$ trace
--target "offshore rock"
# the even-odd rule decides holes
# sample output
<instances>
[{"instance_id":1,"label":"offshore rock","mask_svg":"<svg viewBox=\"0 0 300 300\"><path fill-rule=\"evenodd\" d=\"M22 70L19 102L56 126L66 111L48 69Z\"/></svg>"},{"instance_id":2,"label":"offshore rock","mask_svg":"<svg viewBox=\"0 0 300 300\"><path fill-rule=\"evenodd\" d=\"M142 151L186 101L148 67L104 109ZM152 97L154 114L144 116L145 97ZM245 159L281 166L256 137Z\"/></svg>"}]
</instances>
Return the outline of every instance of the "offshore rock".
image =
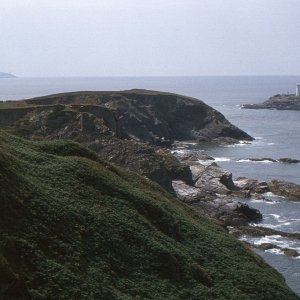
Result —
<instances>
[{"instance_id":1,"label":"offshore rock","mask_svg":"<svg viewBox=\"0 0 300 300\"><path fill-rule=\"evenodd\" d=\"M277 195L285 197L291 200L300 201L300 185L290 182L283 181L277 180L272 180L272 181L268 183L269 188L271 192Z\"/></svg>"},{"instance_id":2,"label":"offshore rock","mask_svg":"<svg viewBox=\"0 0 300 300\"><path fill-rule=\"evenodd\" d=\"M250 104L242 105L242 108L247 109L266 109L287 110L300 110L300 96L296 96L292 94L280 94L270 97L269 99L262 103L258 104Z\"/></svg>"}]
</instances>

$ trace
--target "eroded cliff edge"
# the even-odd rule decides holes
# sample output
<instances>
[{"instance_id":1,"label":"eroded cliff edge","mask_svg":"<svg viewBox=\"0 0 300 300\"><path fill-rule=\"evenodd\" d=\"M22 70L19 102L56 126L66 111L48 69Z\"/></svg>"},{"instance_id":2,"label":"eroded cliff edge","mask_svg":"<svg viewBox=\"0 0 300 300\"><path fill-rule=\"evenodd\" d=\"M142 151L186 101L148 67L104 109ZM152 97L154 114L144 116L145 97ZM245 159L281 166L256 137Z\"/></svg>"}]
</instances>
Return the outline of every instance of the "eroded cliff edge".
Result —
<instances>
[{"instance_id":1,"label":"eroded cliff edge","mask_svg":"<svg viewBox=\"0 0 300 300\"><path fill-rule=\"evenodd\" d=\"M100 135L111 135L124 139L130 139L145 142L156 145L170 145L176 140L214 141L225 140L253 140L249 135L232 124L220 113L200 100L175 94L143 90L132 90L117 92L77 92L60 94L19 101L11 101L0 104L0 125L16 125L20 130L27 131L29 135L37 135L49 138L66 138L81 137L85 139L93 139Z\"/></svg>"}]
</instances>

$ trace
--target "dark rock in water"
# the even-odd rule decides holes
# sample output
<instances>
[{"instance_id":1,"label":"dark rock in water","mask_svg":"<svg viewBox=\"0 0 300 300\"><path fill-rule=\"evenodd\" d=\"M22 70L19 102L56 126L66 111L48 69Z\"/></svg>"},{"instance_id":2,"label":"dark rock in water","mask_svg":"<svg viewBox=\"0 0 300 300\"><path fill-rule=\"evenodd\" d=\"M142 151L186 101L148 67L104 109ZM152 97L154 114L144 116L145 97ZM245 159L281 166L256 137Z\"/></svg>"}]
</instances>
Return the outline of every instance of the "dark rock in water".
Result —
<instances>
[{"instance_id":1,"label":"dark rock in water","mask_svg":"<svg viewBox=\"0 0 300 300\"><path fill-rule=\"evenodd\" d=\"M255 247L262 250L267 251L265 250L275 249L279 249L284 252L285 255L287 256L294 257L298 257L299 255L299 254L296 250L288 248L282 248L274 244L270 243L264 243L257 245L252 245Z\"/></svg>"},{"instance_id":2,"label":"dark rock in water","mask_svg":"<svg viewBox=\"0 0 300 300\"><path fill-rule=\"evenodd\" d=\"M242 105L242 108L247 109L266 109L287 110L300 110L300 96L296 96L291 94L283 95L279 94L271 97L267 100L264 102L260 104L250 104Z\"/></svg>"},{"instance_id":3,"label":"dark rock in water","mask_svg":"<svg viewBox=\"0 0 300 300\"><path fill-rule=\"evenodd\" d=\"M261 243L263 244L256 245L256 247L262 250L278 249L281 248L276 245L271 243Z\"/></svg>"},{"instance_id":4,"label":"dark rock in water","mask_svg":"<svg viewBox=\"0 0 300 300\"><path fill-rule=\"evenodd\" d=\"M242 235L247 235L255 237L259 237L269 235L279 235L287 238L300 240L300 233L292 233L280 231L265 227L259 226L239 226L234 229L232 233L236 236L238 237Z\"/></svg>"},{"instance_id":5,"label":"dark rock in water","mask_svg":"<svg viewBox=\"0 0 300 300\"><path fill-rule=\"evenodd\" d=\"M259 162L265 161L276 162L276 160L271 158L249 158L250 161Z\"/></svg>"},{"instance_id":6,"label":"dark rock in water","mask_svg":"<svg viewBox=\"0 0 300 300\"><path fill-rule=\"evenodd\" d=\"M271 192L277 195L286 197L287 198L291 200L300 201L300 185L290 182L283 181L277 180L273 180L270 182L268 182L268 185Z\"/></svg>"},{"instance_id":7,"label":"dark rock in water","mask_svg":"<svg viewBox=\"0 0 300 300\"><path fill-rule=\"evenodd\" d=\"M180 180L173 180L172 182L172 186L175 192L176 197L184 202L189 203L197 202L202 199L203 199L207 196L203 191L198 188L191 185L186 184L184 181Z\"/></svg>"},{"instance_id":8,"label":"dark rock in water","mask_svg":"<svg viewBox=\"0 0 300 300\"><path fill-rule=\"evenodd\" d=\"M288 158L282 158L278 159L278 162L290 164L295 163L300 163L300 160Z\"/></svg>"},{"instance_id":9,"label":"dark rock in water","mask_svg":"<svg viewBox=\"0 0 300 300\"><path fill-rule=\"evenodd\" d=\"M8 106L4 102L0 107L0 125L17 125L20 129L27 130L29 134L41 135L50 138L67 138L81 135L80 132L84 131L85 138L92 138L101 134L112 134L120 138L126 138L158 145L170 146L174 140L211 141L220 138L227 138L235 140L254 140L248 134L233 125L219 112L199 100L175 94L142 90L132 90L119 92L79 92L60 94L35 98L23 101L15 101ZM30 112L18 119L11 117L11 123L8 115L14 111L30 107ZM2 119L2 114L6 114L6 119Z\"/></svg>"},{"instance_id":10,"label":"dark rock in water","mask_svg":"<svg viewBox=\"0 0 300 300\"><path fill-rule=\"evenodd\" d=\"M299 254L296 250L288 248L282 248L283 251L285 255L292 257L298 257L299 255Z\"/></svg>"}]
</instances>

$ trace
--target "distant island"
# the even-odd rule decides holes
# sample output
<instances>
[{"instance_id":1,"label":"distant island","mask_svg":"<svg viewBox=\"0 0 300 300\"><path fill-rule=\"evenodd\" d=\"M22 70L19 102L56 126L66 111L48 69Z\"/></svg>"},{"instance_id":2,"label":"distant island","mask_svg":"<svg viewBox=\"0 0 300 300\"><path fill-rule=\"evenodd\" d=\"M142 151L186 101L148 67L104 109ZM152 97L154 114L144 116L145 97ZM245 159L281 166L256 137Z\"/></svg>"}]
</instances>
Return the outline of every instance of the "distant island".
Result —
<instances>
[{"instance_id":1,"label":"distant island","mask_svg":"<svg viewBox=\"0 0 300 300\"><path fill-rule=\"evenodd\" d=\"M16 78L16 76L12 74L8 73L0 72L0 78Z\"/></svg>"},{"instance_id":2,"label":"distant island","mask_svg":"<svg viewBox=\"0 0 300 300\"><path fill-rule=\"evenodd\" d=\"M244 109L266 109L287 110L300 110L300 95L296 96L295 94L278 94L271 97L267 100L262 103L256 104L248 104L242 105L243 110Z\"/></svg>"}]
</instances>

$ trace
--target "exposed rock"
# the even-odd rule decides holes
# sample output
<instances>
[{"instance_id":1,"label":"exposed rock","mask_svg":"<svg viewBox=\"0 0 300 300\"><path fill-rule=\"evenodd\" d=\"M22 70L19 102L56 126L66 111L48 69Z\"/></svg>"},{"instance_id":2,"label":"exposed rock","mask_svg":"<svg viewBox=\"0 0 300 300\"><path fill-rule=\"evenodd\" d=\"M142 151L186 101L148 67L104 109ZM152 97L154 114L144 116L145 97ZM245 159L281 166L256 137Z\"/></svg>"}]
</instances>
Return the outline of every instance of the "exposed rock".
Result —
<instances>
[{"instance_id":1,"label":"exposed rock","mask_svg":"<svg viewBox=\"0 0 300 300\"><path fill-rule=\"evenodd\" d=\"M279 249L287 256L294 257L298 257L299 255L299 254L296 250L288 248L282 248L274 244L270 243L261 243L263 244L256 245L254 244L253 246L259 249L266 251L266 250L275 249Z\"/></svg>"},{"instance_id":2,"label":"exposed rock","mask_svg":"<svg viewBox=\"0 0 300 300\"><path fill-rule=\"evenodd\" d=\"M250 193L257 193L259 194L269 192L270 190L267 182L261 182L255 179L249 179L244 177L240 177L235 180L234 181L234 185L236 186L241 190L245 192L250 196Z\"/></svg>"},{"instance_id":3,"label":"exposed rock","mask_svg":"<svg viewBox=\"0 0 300 300\"><path fill-rule=\"evenodd\" d=\"M300 163L300 160L289 158L281 158L277 159L266 157L268 158L251 158L247 159L250 161L257 162L276 162L289 164L296 163Z\"/></svg>"},{"instance_id":4,"label":"exposed rock","mask_svg":"<svg viewBox=\"0 0 300 300\"><path fill-rule=\"evenodd\" d=\"M292 233L280 231L265 227L257 226L240 226L238 227L237 227L232 230L232 234L233 234L238 237L242 235L247 235L255 237L258 237L270 235L279 235L283 237L300 240L300 233Z\"/></svg>"},{"instance_id":5,"label":"exposed rock","mask_svg":"<svg viewBox=\"0 0 300 300\"><path fill-rule=\"evenodd\" d=\"M205 198L205 195L200 189L187 184L184 182L180 180L173 180L172 183L172 185L176 195L176 197L183 201L187 203L191 203L199 201Z\"/></svg>"},{"instance_id":6,"label":"exposed rock","mask_svg":"<svg viewBox=\"0 0 300 300\"><path fill-rule=\"evenodd\" d=\"M299 254L296 250L288 248L282 248L283 251L285 255L292 257L298 257L299 255Z\"/></svg>"},{"instance_id":7,"label":"exposed rock","mask_svg":"<svg viewBox=\"0 0 300 300\"><path fill-rule=\"evenodd\" d=\"M214 161L214 158L210 156L206 153L204 151L198 150L190 150L186 151L184 150L182 151L176 150L172 153L181 161L188 163L186 164L192 165L196 163L197 164L199 164L199 161Z\"/></svg>"},{"instance_id":8,"label":"exposed rock","mask_svg":"<svg viewBox=\"0 0 300 300\"><path fill-rule=\"evenodd\" d=\"M295 163L300 163L300 160L288 158L282 158L278 159L278 162L290 164Z\"/></svg>"},{"instance_id":9,"label":"exposed rock","mask_svg":"<svg viewBox=\"0 0 300 300\"><path fill-rule=\"evenodd\" d=\"M292 94L279 94L271 97L267 100L264 102L260 104L250 104L242 105L242 108L249 109L266 109L287 110L300 110L300 97Z\"/></svg>"},{"instance_id":10,"label":"exposed rock","mask_svg":"<svg viewBox=\"0 0 300 300\"><path fill-rule=\"evenodd\" d=\"M276 160L271 158L249 158L250 161L259 162L269 161L270 162L276 162Z\"/></svg>"},{"instance_id":11,"label":"exposed rock","mask_svg":"<svg viewBox=\"0 0 300 300\"><path fill-rule=\"evenodd\" d=\"M275 180L270 181L272 182L268 182L268 185L271 192L277 195L286 197L287 198L291 200L300 201L300 185L290 182Z\"/></svg>"},{"instance_id":12,"label":"exposed rock","mask_svg":"<svg viewBox=\"0 0 300 300\"><path fill-rule=\"evenodd\" d=\"M192 173L192 177L194 184L194 186L200 189L205 193L209 195L224 194L228 194L232 192L235 188L235 186L232 180L232 174L229 172L224 170L214 163L207 166L198 163L191 166L190 167Z\"/></svg>"},{"instance_id":13,"label":"exposed rock","mask_svg":"<svg viewBox=\"0 0 300 300\"><path fill-rule=\"evenodd\" d=\"M181 180L189 184L192 184L192 175L188 166L182 163L167 149L158 149L147 144L128 140L124 140L113 137L105 138L102 137L93 142L89 143L88 147L100 155L100 157L116 164L124 167L129 170L137 172L160 184L163 188L172 193L174 192L172 185L172 180Z\"/></svg>"},{"instance_id":14,"label":"exposed rock","mask_svg":"<svg viewBox=\"0 0 300 300\"><path fill-rule=\"evenodd\" d=\"M250 207L246 204L240 202L236 200L229 198L220 198L210 201L201 201L192 203L192 207L198 212L203 215L209 216L210 217L215 218L223 222L227 226L237 226L246 225L252 221L258 221L262 219L261 213L257 210Z\"/></svg>"},{"instance_id":15,"label":"exposed rock","mask_svg":"<svg viewBox=\"0 0 300 300\"><path fill-rule=\"evenodd\" d=\"M271 243L261 243L263 244L255 245L255 247L260 249L263 250L278 249L279 249L281 248L276 245Z\"/></svg>"}]
</instances>

